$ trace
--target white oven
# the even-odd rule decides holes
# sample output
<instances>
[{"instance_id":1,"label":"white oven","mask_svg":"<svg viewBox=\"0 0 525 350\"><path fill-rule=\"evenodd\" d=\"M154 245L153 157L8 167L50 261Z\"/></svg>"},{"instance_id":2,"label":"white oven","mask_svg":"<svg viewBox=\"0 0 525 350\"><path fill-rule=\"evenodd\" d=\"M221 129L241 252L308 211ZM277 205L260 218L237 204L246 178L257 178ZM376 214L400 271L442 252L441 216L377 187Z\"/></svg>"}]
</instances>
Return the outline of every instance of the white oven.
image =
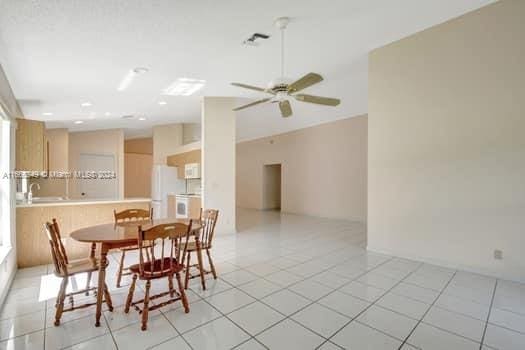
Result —
<instances>
[{"instance_id":1,"label":"white oven","mask_svg":"<svg viewBox=\"0 0 525 350\"><path fill-rule=\"evenodd\" d=\"M176 196L176 218L180 218L185 219L189 217L189 198L187 197L180 196Z\"/></svg>"}]
</instances>

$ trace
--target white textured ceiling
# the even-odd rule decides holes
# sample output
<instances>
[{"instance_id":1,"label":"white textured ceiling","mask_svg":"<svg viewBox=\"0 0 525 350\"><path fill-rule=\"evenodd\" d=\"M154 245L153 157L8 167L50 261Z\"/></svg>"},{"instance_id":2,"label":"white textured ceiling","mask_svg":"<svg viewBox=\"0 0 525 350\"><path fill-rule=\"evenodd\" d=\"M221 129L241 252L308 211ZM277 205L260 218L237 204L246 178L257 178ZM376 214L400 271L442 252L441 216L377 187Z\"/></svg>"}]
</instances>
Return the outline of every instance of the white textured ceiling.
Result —
<instances>
[{"instance_id":1,"label":"white textured ceiling","mask_svg":"<svg viewBox=\"0 0 525 350\"><path fill-rule=\"evenodd\" d=\"M247 92L228 85L233 81L263 86L279 74L279 35L271 23L279 16L292 16L286 39L286 76L297 78L310 71L321 73L326 80L306 92L341 98L342 104L335 108L293 102L294 117L286 119L280 118L276 105L261 105L238 113L238 139L247 139L274 134L367 112L367 54L370 50L485 5L494 0L278 0L253 1L249 0L150 0L0 0L0 62L27 118L46 120L51 127L62 126L77 130L123 127L129 136L145 134L152 125L176 122L198 122L200 118L200 100L202 96L234 96L242 98L260 97L258 93ZM208 83L198 94L188 97L161 96L160 91L179 77L205 79ZM138 77L128 90L119 93L116 88L127 71L135 67L149 67L149 72ZM258 47L244 47L240 43L255 31L273 35ZM146 116L147 121L123 120L121 115ZM88 108L79 106L85 100L94 104ZM72 124L78 118L86 121L81 125ZM164 107L157 104L161 99L169 102ZM43 116L43 112L52 112L54 116Z\"/></svg>"}]
</instances>

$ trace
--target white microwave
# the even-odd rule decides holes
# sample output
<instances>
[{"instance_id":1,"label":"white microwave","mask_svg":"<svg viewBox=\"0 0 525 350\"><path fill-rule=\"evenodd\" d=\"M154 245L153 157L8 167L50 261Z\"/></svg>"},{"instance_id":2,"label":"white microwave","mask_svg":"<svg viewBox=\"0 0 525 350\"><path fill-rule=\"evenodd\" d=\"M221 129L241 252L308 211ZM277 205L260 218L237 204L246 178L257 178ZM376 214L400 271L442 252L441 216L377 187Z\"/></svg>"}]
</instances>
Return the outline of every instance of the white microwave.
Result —
<instances>
[{"instance_id":1,"label":"white microwave","mask_svg":"<svg viewBox=\"0 0 525 350\"><path fill-rule=\"evenodd\" d=\"M189 164L185 164L185 178L188 179L197 179L201 177L200 174L200 164L198 163L187 163Z\"/></svg>"}]
</instances>

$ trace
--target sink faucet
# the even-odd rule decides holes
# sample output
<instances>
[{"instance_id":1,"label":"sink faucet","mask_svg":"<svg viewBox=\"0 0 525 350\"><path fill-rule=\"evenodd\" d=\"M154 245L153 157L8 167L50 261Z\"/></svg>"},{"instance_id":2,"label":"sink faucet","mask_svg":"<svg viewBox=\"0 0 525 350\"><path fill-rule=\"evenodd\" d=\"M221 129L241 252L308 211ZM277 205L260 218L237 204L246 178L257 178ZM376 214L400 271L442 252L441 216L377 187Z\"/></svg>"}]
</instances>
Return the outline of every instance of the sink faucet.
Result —
<instances>
[{"instance_id":1,"label":"sink faucet","mask_svg":"<svg viewBox=\"0 0 525 350\"><path fill-rule=\"evenodd\" d=\"M33 194L32 189L34 185L36 185L38 190L40 190L40 185L37 183L31 183L29 187L29 189L27 201L30 205L32 202L33 198Z\"/></svg>"}]
</instances>

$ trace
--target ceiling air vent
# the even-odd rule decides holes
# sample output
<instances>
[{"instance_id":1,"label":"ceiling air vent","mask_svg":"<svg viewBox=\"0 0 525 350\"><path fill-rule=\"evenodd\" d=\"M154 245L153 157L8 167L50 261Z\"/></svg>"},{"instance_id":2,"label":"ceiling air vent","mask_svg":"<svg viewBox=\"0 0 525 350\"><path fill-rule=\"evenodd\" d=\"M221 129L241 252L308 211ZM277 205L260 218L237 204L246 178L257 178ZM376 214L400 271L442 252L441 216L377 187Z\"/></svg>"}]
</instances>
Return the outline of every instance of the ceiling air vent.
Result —
<instances>
[{"instance_id":1,"label":"ceiling air vent","mask_svg":"<svg viewBox=\"0 0 525 350\"><path fill-rule=\"evenodd\" d=\"M132 115L124 115L123 114L122 119L132 119L136 116Z\"/></svg>"}]
</instances>

